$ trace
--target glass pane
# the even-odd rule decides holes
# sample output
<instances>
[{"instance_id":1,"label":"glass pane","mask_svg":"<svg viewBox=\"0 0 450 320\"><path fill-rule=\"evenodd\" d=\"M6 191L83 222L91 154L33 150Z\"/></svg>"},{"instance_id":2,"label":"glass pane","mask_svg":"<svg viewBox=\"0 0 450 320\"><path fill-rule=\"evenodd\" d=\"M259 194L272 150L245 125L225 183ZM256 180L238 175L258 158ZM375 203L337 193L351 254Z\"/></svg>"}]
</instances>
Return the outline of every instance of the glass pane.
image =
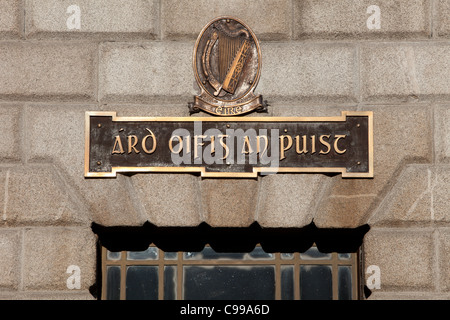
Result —
<instances>
[{"instance_id":1,"label":"glass pane","mask_svg":"<svg viewBox=\"0 0 450 320\"><path fill-rule=\"evenodd\" d=\"M332 271L331 266L321 265L302 265L300 268L300 299L307 300L332 300Z\"/></svg>"},{"instance_id":2,"label":"glass pane","mask_svg":"<svg viewBox=\"0 0 450 320\"><path fill-rule=\"evenodd\" d=\"M322 260L327 259L331 259L331 253L322 253L316 248L318 247L312 247L305 252L300 254L301 259L312 259L316 260L318 259Z\"/></svg>"},{"instance_id":3,"label":"glass pane","mask_svg":"<svg viewBox=\"0 0 450 320\"><path fill-rule=\"evenodd\" d=\"M128 251L127 254L127 260L154 260L158 259L158 248L154 247L149 247L147 250L143 251Z\"/></svg>"},{"instance_id":4,"label":"glass pane","mask_svg":"<svg viewBox=\"0 0 450 320\"><path fill-rule=\"evenodd\" d=\"M184 253L184 259L189 260L214 259L227 259L244 260L263 259L267 260L268 259L274 259L276 255L269 253L265 252L260 246L256 246L255 249L248 253L234 253L236 252L228 253L215 252L212 248L207 246L202 251L198 252L188 252Z\"/></svg>"},{"instance_id":5,"label":"glass pane","mask_svg":"<svg viewBox=\"0 0 450 320\"><path fill-rule=\"evenodd\" d=\"M342 253L338 254L339 261L340 260L349 260L351 258L351 254L349 253Z\"/></svg>"},{"instance_id":6,"label":"glass pane","mask_svg":"<svg viewBox=\"0 0 450 320\"><path fill-rule=\"evenodd\" d=\"M165 252L164 255L164 259L167 260L177 260L178 256L178 253L176 252Z\"/></svg>"},{"instance_id":7,"label":"glass pane","mask_svg":"<svg viewBox=\"0 0 450 320\"><path fill-rule=\"evenodd\" d=\"M109 300L120 300L120 280L121 276L120 267L118 266L108 266L106 269L107 274L106 277L107 286L106 293L106 299Z\"/></svg>"},{"instance_id":8,"label":"glass pane","mask_svg":"<svg viewBox=\"0 0 450 320\"><path fill-rule=\"evenodd\" d=\"M284 300L294 300L294 267L292 266L281 266L281 299Z\"/></svg>"},{"instance_id":9,"label":"glass pane","mask_svg":"<svg viewBox=\"0 0 450 320\"><path fill-rule=\"evenodd\" d=\"M271 300L275 298L275 270L274 266L211 266L207 267L203 266L185 266L183 270L184 272L183 286L184 292L184 299L188 300L192 299L219 300L231 299L236 300Z\"/></svg>"},{"instance_id":10,"label":"glass pane","mask_svg":"<svg viewBox=\"0 0 450 320\"><path fill-rule=\"evenodd\" d=\"M189 260L213 259L239 259L239 260L243 259L244 255L244 253L219 253L215 251L210 247L206 246L202 251L198 252L185 252L184 255L184 259Z\"/></svg>"},{"instance_id":11,"label":"glass pane","mask_svg":"<svg viewBox=\"0 0 450 320\"><path fill-rule=\"evenodd\" d=\"M338 296L339 300L351 300L352 298L352 277L351 266L339 266L338 269Z\"/></svg>"},{"instance_id":12,"label":"glass pane","mask_svg":"<svg viewBox=\"0 0 450 320\"><path fill-rule=\"evenodd\" d=\"M294 258L294 254L292 253L281 253L281 259L286 260L292 260Z\"/></svg>"},{"instance_id":13,"label":"glass pane","mask_svg":"<svg viewBox=\"0 0 450 320\"><path fill-rule=\"evenodd\" d=\"M164 271L164 300L174 300L176 299L177 279L177 271L176 273L177 267L175 266L165 266Z\"/></svg>"},{"instance_id":14,"label":"glass pane","mask_svg":"<svg viewBox=\"0 0 450 320\"><path fill-rule=\"evenodd\" d=\"M121 254L120 250L119 252L114 252L107 250L107 260L120 260L121 258Z\"/></svg>"},{"instance_id":15,"label":"glass pane","mask_svg":"<svg viewBox=\"0 0 450 320\"><path fill-rule=\"evenodd\" d=\"M126 300L158 300L158 267L154 266L128 266L126 274Z\"/></svg>"},{"instance_id":16,"label":"glass pane","mask_svg":"<svg viewBox=\"0 0 450 320\"><path fill-rule=\"evenodd\" d=\"M270 260L275 258L275 256L274 254L265 252L262 247L258 246L256 246L254 250L244 256L244 259L261 259Z\"/></svg>"}]
</instances>

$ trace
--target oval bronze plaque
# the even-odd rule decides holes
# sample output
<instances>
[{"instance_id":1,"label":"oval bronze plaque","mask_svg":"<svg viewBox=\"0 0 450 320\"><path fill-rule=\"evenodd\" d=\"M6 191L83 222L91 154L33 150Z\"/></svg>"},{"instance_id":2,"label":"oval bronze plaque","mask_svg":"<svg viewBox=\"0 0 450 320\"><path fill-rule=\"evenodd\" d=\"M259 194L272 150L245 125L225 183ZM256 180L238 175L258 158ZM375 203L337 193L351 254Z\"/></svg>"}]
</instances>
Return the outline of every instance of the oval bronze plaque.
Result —
<instances>
[{"instance_id":1,"label":"oval bronze plaque","mask_svg":"<svg viewBox=\"0 0 450 320\"><path fill-rule=\"evenodd\" d=\"M259 80L261 68L261 52L257 38L247 25L235 18L229 17L219 17L208 23L200 33L194 47L193 60L194 73L202 94L195 97L195 101L191 108L195 111L202 110L216 115L227 116L238 115L266 107L261 96L257 96L253 92Z\"/></svg>"}]
</instances>

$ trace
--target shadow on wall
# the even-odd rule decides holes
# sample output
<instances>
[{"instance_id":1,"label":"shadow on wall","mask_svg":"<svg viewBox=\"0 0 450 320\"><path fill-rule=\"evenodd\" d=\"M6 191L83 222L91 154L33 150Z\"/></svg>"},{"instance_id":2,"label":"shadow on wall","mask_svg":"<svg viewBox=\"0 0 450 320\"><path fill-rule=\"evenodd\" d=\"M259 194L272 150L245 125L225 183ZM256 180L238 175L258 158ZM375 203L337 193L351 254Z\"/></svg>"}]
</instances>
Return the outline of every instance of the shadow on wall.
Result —
<instances>
[{"instance_id":1,"label":"shadow on wall","mask_svg":"<svg viewBox=\"0 0 450 320\"><path fill-rule=\"evenodd\" d=\"M217 252L251 252L258 243L267 252L304 252L315 243L318 249L323 253L334 252L343 253L356 252L362 244L364 236L371 228L367 224L354 228L317 228L312 221L310 225L300 228L263 228L256 222L246 228L212 227L204 222L195 227L158 227L146 221L142 226L132 227L123 226L113 227L106 227L95 223L91 224L93 232L98 236L100 244L111 251L144 251L152 243L164 251L201 251L207 243Z\"/></svg>"}]
</instances>

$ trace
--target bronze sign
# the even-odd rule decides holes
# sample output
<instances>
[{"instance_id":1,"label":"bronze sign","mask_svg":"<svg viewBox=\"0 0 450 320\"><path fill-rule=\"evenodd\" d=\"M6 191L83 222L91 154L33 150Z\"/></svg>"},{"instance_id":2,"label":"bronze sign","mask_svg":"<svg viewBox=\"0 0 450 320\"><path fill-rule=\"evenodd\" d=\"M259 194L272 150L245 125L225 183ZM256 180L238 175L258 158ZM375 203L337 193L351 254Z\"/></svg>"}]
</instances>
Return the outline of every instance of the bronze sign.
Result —
<instances>
[{"instance_id":1,"label":"bronze sign","mask_svg":"<svg viewBox=\"0 0 450 320\"><path fill-rule=\"evenodd\" d=\"M194 102L189 105L191 113L202 110L215 115L224 116L231 116L244 114L254 110L261 111L265 110L266 105L261 96L253 93L259 79L261 70L261 54L259 44L253 32L243 22L231 17L220 17L207 24L201 32L195 44L193 58L193 67L196 80L201 90L201 95L194 97Z\"/></svg>"},{"instance_id":2,"label":"bronze sign","mask_svg":"<svg viewBox=\"0 0 450 320\"><path fill-rule=\"evenodd\" d=\"M85 177L115 177L118 172L181 172L200 173L202 177L253 177L280 172L305 172L340 173L344 177L373 178L373 112L343 111L340 117L232 117L255 111L264 111L267 106L260 95L255 95L254 90L259 79L261 70L261 54L258 42L254 34L242 21L229 17L220 17L207 24L201 32L195 44L193 59L194 74L202 93L190 105L191 113L202 110L219 117L142 118L138 117L118 117L115 112L86 112Z\"/></svg>"},{"instance_id":3,"label":"bronze sign","mask_svg":"<svg viewBox=\"0 0 450 320\"><path fill-rule=\"evenodd\" d=\"M342 173L342 177L355 177L368 178L373 177L373 125L372 112L343 111L341 116L333 117L211 117L150 118L130 117L118 117L115 112L86 112L85 177L115 177L118 172L178 172L199 173L204 177L253 177L280 172Z\"/></svg>"}]
</instances>

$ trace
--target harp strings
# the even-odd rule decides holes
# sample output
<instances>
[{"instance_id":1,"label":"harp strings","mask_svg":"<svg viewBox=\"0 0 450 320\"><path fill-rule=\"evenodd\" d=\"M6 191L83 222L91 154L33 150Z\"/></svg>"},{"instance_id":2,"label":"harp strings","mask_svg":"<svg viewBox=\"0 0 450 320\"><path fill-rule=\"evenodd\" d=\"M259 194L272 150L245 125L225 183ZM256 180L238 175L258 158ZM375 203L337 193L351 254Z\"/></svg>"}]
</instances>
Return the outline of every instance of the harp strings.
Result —
<instances>
[{"instance_id":1,"label":"harp strings","mask_svg":"<svg viewBox=\"0 0 450 320\"><path fill-rule=\"evenodd\" d=\"M219 32L219 38L218 36L219 44L219 80L222 84L225 79L228 70L233 61L234 58L242 43L242 37L231 37L227 35L222 32Z\"/></svg>"}]
</instances>

